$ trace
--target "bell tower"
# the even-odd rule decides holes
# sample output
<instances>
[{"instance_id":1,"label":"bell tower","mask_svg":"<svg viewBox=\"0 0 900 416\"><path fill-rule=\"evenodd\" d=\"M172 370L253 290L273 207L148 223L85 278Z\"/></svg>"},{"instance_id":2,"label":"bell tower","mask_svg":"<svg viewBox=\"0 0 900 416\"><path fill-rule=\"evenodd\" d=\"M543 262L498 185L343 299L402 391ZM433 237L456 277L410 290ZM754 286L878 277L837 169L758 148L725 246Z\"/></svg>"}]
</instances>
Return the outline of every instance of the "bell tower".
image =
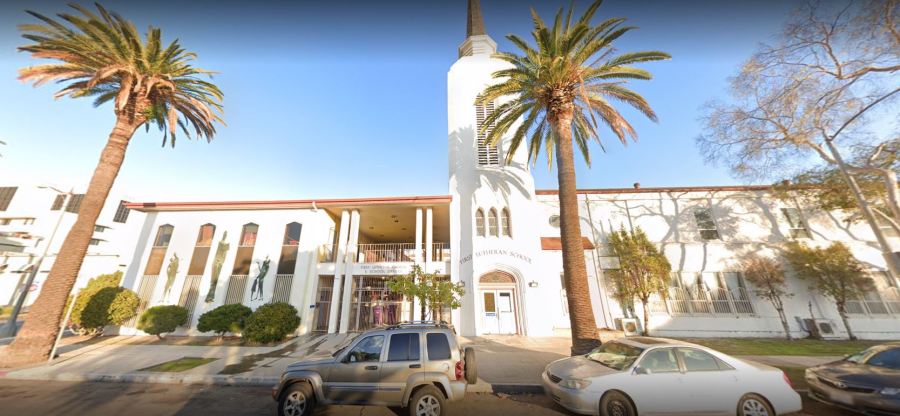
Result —
<instances>
[{"instance_id":1,"label":"bell tower","mask_svg":"<svg viewBox=\"0 0 900 416\"><path fill-rule=\"evenodd\" d=\"M448 139L450 211L451 257L451 278L462 283L466 291L462 307L453 313L453 320L463 335L487 334L482 323L483 307L479 285L479 277L499 270L514 277L519 290L517 332L524 334L528 331L523 304L526 300L525 283L533 281L534 267L541 246L537 228L528 225L538 215L533 178L528 168L526 145L521 145L511 158L507 158L511 133L503 136L497 146L489 146L481 128L486 117L503 102L477 103L477 99L484 88L496 82L492 73L509 67L508 63L492 56L497 50L497 44L486 32L479 0L468 0L466 37L458 49L458 59L448 71ZM510 133L518 127L520 120L511 127Z\"/></svg>"}]
</instances>

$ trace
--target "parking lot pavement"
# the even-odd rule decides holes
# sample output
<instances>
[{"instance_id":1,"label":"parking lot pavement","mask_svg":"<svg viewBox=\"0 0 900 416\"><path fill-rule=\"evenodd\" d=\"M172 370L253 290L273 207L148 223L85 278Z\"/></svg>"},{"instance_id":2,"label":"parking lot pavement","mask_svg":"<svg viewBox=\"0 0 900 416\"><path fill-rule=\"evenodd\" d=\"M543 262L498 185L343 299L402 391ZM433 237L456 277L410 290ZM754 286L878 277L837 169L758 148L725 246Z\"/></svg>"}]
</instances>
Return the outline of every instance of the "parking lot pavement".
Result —
<instances>
[{"instance_id":1,"label":"parking lot pavement","mask_svg":"<svg viewBox=\"0 0 900 416\"><path fill-rule=\"evenodd\" d=\"M256 386L232 387L201 385L82 382L55 382L0 379L0 408L3 414L17 415L38 414L64 414L117 415L126 414L130 416L151 415L271 415L275 409L269 388ZM447 405L449 415L507 414L543 416L564 415L570 414L543 395L524 394L520 395L475 394L469 393L465 400L451 403ZM332 416L359 415L392 416L393 412L384 407L328 406L319 408L315 414ZM845 415L839 410L804 398L804 412L798 415L834 416Z\"/></svg>"}]
</instances>

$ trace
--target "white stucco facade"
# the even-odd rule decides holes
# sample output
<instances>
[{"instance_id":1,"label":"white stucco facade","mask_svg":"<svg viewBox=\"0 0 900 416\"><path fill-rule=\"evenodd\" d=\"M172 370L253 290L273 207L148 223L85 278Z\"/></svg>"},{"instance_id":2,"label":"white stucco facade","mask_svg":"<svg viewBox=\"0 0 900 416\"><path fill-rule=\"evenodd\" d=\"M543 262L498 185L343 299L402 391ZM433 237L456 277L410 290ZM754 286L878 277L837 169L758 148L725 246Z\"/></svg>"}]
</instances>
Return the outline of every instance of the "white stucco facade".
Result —
<instances>
[{"instance_id":1,"label":"white stucco facade","mask_svg":"<svg viewBox=\"0 0 900 416\"><path fill-rule=\"evenodd\" d=\"M201 314L226 303L242 303L254 309L267 302L284 301L296 307L302 320L298 332L349 332L419 317L419 304L389 291L385 283L418 265L465 288L461 307L430 319L449 319L464 336L493 333L545 336L567 333L569 327L559 245L558 202L555 190L536 190L523 145L507 164L508 136L500 140L495 159L479 139L479 124L487 109L476 105L476 98L504 63L490 56L497 47L487 34L472 32L459 48L459 58L448 71L448 190L445 195L427 196L217 202L139 202L126 205L133 211L127 223L110 225L116 243L91 255L104 259L85 263L82 277L124 270L123 286L138 292L142 309L160 304L178 304L189 309L191 320L176 335L200 335L195 326ZM885 273L884 260L871 230L863 223L849 222L840 212L824 212L790 199L779 199L768 188L758 186L651 188L579 190L579 199L589 292L598 328L617 328L624 318L640 320L641 306L620 305L613 299L604 271L618 266L605 241L612 230L641 228L665 253L674 271L668 300L653 299L650 331L660 336L780 336L782 329L775 310L742 279L739 259L752 251L772 256L783 243L798 238L813 246L839 241L847 245L876 281L877 290L850 305L852 326L859 338L900 339L900 281ZM789 275L790 298L784 300L793 335L806 337L810 324L831 326L833 338L846 336L833 302L810 291L808 284ZM17 193L9 210L0 212L0 218L51 217L52 194L25 197ZM111 200L101 216L102 225L109 224L119 202ZM15 289L14 280L0 273L0 295ZM123 334L138 333L132 322L119 330ZM900 237L891 236L892 251L900 251ZM46 205L47 212L25 214Z\"/></svg>"}]
</instances>

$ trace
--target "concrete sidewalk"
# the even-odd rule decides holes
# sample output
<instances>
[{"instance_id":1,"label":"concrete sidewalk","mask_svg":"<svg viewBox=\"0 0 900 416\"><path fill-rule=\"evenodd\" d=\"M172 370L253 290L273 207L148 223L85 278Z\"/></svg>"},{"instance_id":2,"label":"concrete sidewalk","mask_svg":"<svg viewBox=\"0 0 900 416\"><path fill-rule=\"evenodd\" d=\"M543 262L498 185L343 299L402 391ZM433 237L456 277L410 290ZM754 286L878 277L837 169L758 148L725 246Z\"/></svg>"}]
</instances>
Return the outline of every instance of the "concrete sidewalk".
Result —
<instances>
[{"instance_id":1,"label":"concrete sidewalk","mask_svg":"<svg viewBox=\"0 0 900 416\"><path fill-rule=\"evenodd\" d=\"M95 342L69 344L61 348L61 356L50 365L43 365L0 372L0 377L12 379L67 381L101 381L190 384L249 385L274 385L287 365L315 352L331 352L349 336L341 334L302 336L273 347L152 345L134 345L132 337L108 337ZM459 337L463 346L473 346L476 350L479 382L469 388L470 392L534 392L540 390L541 374L549 362L569 356L569 337L486 336L482 337ZM775 366L806 367L834 360L838 357L767 356L741 357ZM216 358L212 362L181 372L149 372L142 369L185 357Z\"/></svg>"}]
</instances>

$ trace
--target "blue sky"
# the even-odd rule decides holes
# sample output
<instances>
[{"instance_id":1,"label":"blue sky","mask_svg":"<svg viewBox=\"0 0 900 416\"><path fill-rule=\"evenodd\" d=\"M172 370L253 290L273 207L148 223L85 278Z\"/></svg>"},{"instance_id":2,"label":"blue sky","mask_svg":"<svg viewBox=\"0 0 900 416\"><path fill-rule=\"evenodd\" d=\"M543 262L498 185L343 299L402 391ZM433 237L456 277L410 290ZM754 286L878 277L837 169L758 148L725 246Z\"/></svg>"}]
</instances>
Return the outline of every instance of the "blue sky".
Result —
<instances>
[{"instance_id":1,"label":"blue sky","mask_svg":"<svg viewBox=\"0 0 900 416\"><path fill-rule=\"evenodd\" d=\"M447 194L446 72L457 57L457 46L464 40L466 0L378 2L346 1L318 2L148 2L108 1L104 3L144 28L149 24L161 27L165 39L180 38L183 45L199 54L198 66L221 72L213 79L225 91L226 123L212 143L180 138L175 148L160 148L162 137L155 129L135 135L116 186L136 200L204 200L275 199ZM656 78L631 86L647 98L660 117L658 125L628 111L640 139L624 148L607 133L607 154L594 145L592 168L579 164L577 171L579 188L626 187L637 181L646 186L721 185L739 183L723 169L705 165L695 146L701 104L711 99L724 97L728 78L761 42L768 41L797 2L639 1L609 0L600 7L599 17L624 16L640 28L621 38L617 45L621 51L656 49L671 53L673 60L644 65ZM93 109L89 100L53 99L54 86L33 87L16 80L16 69L36 62L14 49L22 43L15 25L33 20L23 9L54 13L67 10L63 1L11 2L0 4L0 139L8 143L0 148L0 178L87 184L114 119L110 106ZM567 1L481 1L487 29L502 50L512 50L504 34L526 35L532 30L528 7L533 4L546 18ZM542 160L534 170L538 188L556 188L556 175Z\"/></svg>"}]
</instances>

